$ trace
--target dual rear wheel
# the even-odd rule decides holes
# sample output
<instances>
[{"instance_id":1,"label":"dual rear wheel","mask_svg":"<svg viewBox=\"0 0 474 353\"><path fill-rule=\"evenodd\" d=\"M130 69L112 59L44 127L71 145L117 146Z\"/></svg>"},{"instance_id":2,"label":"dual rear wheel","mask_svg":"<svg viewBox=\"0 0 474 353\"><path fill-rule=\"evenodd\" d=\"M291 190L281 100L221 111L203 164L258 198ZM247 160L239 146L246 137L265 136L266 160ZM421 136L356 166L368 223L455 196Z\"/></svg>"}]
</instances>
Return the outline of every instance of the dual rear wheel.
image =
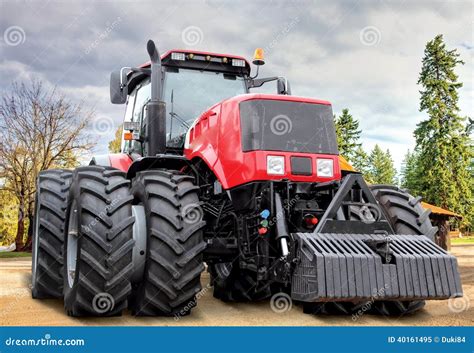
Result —
<instances>
[{"instance_id":1,"label":"dual rear wheel","mask_svg":"<svg viewBox=\"0 0 474 353\"><path fill-rule=\"evenodd\" d=\"M55 170L42 172L39 177L34 230L32 293L34 298L58 298L63 296L66 312L72 316L119 316L127 307L136 315L187 315L195 305L195 295L201 290L200 275L203 270L202 252L206 245L203 239L202 229L204 225L196 187L193 183L193 178L172 171L154 170L139 173L131 185L124 172L110 167L89 166L77 168L74 172ZM140 215L143 240L134 238L134 215ZM144 248L137 256L133 253L136 241ZM139 209L145 212L131 212Z\"/></svg>"}]
</instances>

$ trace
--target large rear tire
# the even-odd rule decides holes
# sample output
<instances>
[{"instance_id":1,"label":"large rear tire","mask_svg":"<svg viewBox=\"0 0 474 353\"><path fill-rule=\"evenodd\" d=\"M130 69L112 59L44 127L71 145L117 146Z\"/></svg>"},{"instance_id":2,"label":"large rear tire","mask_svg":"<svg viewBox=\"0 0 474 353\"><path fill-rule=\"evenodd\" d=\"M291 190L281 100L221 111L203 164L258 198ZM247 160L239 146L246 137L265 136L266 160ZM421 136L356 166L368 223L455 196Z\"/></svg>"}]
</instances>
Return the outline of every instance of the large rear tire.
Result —
<instances>
[{"instance_id":1,"label":"large rear tire","mask_svg":"<svg viewBox=\"0 0 474 353\"><path fill-rule=\"evenodd\" d=\"M127 308L127 300L131 292L132 256L132 250L134 243L132 230L134 221L131 210L132 198L129 191L129 182L122 171L110 167L88 166L76 169L71 187L66 218L66 229L64 247L64 303L67 313L72 316L111 316L120 315L123 309Z\"/></svg>"},{"instance_id":2,"label":"large rear tire","mask_svg":"<svg viewBox=\"0 0 474 353\"><path fill-rule=\"evenodd\" d=\"M395 186L387 185L372 185L370 188L386 217L390 223L396 234L411 234L425 236L434 242L437 229L437 227L433 227L429 218L430 210L424 209L421 205L421 197L415 198L407 192ZM376 301L372 307L374 312L386 316L401 316L413 313L424 307L425 301Z\"/></svg>"},{"instance_id":3,"label":"large rear tire","mask_svg":"<svg viewBox=\"0 0 474 353\"><path fill-rule=\"evenodd\" d=\"M184 316L190 314L191 310L196 304L196 295L201 289L200 277L204 267L202 253L206 246L202 230L206 223L202 219L202 212L198 195L199 188L194 185L194 178L174 171L162 170L149 170L138 173L133 181L132 192L135 205L144 207L146 217L147 243L146 262L143 279L134 289L133 300L131 304L132 314L139 316Z\"/></svg>"},{"instance_id":4,"label":"large rear tire","mask_svg":"<svg viewBox=\"0 0 474 353\"><path fill-rule=\"evenodd\" d=\"M35 212L33 228L32 265L32 297L37 299L54 298L58 298L62 297L63 280L62 274L63 258L62 251L64 239L64 230L67 202L67 198L72 175L71 171L57 169L59 170L48 170L40 172L37 181L37 188L35 200Z\"/></svg>"}]
</instances>

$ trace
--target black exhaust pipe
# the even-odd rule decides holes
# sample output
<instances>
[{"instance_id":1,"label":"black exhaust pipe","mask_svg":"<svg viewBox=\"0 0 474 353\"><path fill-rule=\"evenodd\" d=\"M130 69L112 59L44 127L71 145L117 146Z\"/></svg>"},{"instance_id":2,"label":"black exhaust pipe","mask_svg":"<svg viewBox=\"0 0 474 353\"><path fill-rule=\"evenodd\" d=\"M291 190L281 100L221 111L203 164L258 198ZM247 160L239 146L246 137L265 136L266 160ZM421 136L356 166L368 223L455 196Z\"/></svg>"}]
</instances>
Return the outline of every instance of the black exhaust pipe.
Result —
<instances>
[{"instance_id":1,"label":"black exhaust pipe","mask_svg":"<svg viewBox=\"0 0 474 353\"><path fill-rule=\"evenodd\" d=\"M159 154L164 154L166 151L166 106L165 102L161 100L162 94L162 72L161 59L155 44L152 40L149 40L147 44L147 50L150 57L151 65L151 99L147 106L147 140L147 155L152 156Z\"/></svg>"}]
</instances>

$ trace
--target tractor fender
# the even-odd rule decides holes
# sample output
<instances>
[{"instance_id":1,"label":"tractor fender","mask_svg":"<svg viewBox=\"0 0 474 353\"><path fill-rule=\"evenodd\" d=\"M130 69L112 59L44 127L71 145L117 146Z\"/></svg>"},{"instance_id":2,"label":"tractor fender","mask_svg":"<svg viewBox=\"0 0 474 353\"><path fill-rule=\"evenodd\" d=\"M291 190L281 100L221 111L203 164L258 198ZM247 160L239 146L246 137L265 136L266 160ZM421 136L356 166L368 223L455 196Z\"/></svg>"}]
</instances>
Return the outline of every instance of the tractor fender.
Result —
<instances>
[{"instance_id":1,"label":"tractor fender","mask_svg":"<svg viewBox=\"0 0 474 353\"><path fill-rule=\"evenodd\" d=\"M138 172L149 169L161 169L177 170L179 171L186 167L191 165L190 161L183 156L179 155L158 155L140 158L133 161L130 165L127 171L127 179L133 179Z\"/></svg>"},{"instance_id":2,"label":"tractor fender","mask_svg":"<svg viewBox=\"0 0 474 353\"><path fill-rule=\"evenodd\" d=\"M97 155L93 156L88 165L109 166L127 172L129 169L133 161L131 157L127 154L121 153L115 154L105 154Z\"/></svg>"}]
</instances>

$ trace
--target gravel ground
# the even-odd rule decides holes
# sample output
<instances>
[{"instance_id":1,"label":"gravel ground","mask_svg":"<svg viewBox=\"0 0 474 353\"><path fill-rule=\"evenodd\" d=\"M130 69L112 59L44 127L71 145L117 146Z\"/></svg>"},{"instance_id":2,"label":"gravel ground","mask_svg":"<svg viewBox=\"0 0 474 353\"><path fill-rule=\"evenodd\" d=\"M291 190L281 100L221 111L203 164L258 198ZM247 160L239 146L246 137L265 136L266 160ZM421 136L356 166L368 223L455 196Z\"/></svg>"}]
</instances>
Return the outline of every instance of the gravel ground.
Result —
<instances>
[{"instance_id":1,"label":"gravel ground","mask_svg":"<svg viewBox=\"0 0 474 353\"><path fill-rule=\"evenodd\" d=\"M291 326L346 326L350 325L371 326L384 326L388 325L401 326L421 325L426 326L474 326L474 300L471 304L469 300L474 298L474 244L468 245L456 245L452 247L453 254L457 256L460 267L464 293L464 297L451 302L447 301L429 301L424 309L413 315L402 318L388 318L366 314L356 318L349 316L319 316L303 314L301 307L293 306L287 311L278 314L271 309L270 301L244 304L230 304L214 299L212 295L212 288L208 287L209 278L207 272L203 277L203 291L199 298L198 305L189 316L181 318L136 318L127 313L120 317L106 318L91 318L79 319L69 317L64 313L62 300L32 300L29 287L31 278L31 258L0 259L0 325L46 325L50 326L87 325L150 325L169 326L173 325L194 326L276 326L280 325Z\"/></svg>"}]
</instances>

